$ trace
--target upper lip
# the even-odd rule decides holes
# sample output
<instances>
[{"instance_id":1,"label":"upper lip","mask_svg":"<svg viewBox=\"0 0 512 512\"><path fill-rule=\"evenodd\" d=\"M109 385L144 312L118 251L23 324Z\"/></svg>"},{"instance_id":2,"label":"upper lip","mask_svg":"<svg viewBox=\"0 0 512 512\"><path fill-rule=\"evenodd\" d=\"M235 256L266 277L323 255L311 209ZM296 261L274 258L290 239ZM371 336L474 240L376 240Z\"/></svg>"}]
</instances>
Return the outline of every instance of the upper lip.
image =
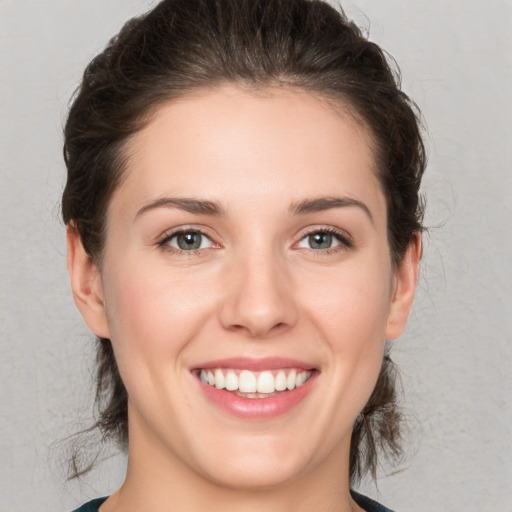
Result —
<instances>
[{"instance_id":1,"label":"upper lip","mask_svg":"<svg viewBox=\"0 0 512 512\"><path fill-rule=\"evenodd\" d=\"M191 370L221 368L232 369L243 369L257 371L271 370L285 368L294 368L306 370L312 370L316 367L310 363L291 358L281 357L252 358L242 357L236 357L234 358L228 358L209 361L194 366Z\"/></svg>"}]
</instances>

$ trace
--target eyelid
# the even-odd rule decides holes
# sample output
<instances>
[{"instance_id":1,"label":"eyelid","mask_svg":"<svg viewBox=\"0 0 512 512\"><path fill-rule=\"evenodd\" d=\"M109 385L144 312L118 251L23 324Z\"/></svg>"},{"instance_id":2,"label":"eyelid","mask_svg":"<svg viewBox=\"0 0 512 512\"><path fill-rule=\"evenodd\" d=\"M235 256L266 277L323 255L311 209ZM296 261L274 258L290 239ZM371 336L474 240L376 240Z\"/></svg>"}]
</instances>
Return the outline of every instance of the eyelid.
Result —
<instances>
[{"instance_id":1,"label":"eyelid","mask_svg":"<svg viewBox=\"0 0 512 512\"><path fill-rule=\"evenodd\" d=\"M321 250L309 249L305 249L319 253L346 249L354 246L353 238L344 230L330 226L316 225L318 226L310 226L300 233L293 245L295 246L307 237L317 233L327 233L332 235L339 241L341 248L338 246ZM299 247L298 249L304 249Z\"/></svg>"},{"instance_id":2,"label":"eyelid","mask_svg":"<svg viewBox=\"0 0 512 512\"><path fill-rule=\"evenodd\" d=\"M187 251L182 250L176 247L172 246L168 243L170 240L178 235L186 233L198 233L209 239L212 245L213 246L208 248L221 248L220 244L215 241L213 236L203 227L191 225L184 226L181 226L169 229L162 233L157 239L157 245L172 252L192 254L206 249L206 248Z\"/></svg>"},{"instance_id":3,"label":"eyelid","mask_svg":"<svg viewBox=\"0 0 512 512\"><path fill-rule=\"evenodd\" d=\"M292 244L293 248L308 250L318 253L327 253L352 248L354 245L351 235L342 229L331 226L321 225L317 225L304 228L296 238L296 241ZM210 248L221 248L221 244L216 242L209 229L195 225L186 225L169 229L162 233L157 240L157 245L170 251L191 254L204 250L206 248L187 251L172 246L168 244L169 240L178 235L184 233L193 232L198 233L209 239L212 245ZM311 249L296 247L299 242L316 233L327 233L333 235L340 244L334 247L320 250L318 249Z\"/></svg>"}]
</instances>

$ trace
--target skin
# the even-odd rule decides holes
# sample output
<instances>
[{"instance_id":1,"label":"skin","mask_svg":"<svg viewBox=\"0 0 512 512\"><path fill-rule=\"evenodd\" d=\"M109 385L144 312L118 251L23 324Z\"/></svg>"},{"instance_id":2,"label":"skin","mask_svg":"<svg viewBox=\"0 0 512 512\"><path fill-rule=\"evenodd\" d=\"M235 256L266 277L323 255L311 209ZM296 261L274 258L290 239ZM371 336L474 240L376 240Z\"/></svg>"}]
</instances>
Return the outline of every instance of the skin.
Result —
<instances>
[{"instance_id":1,"label":"skin","mask_svg":"<svg viewBox=\"0 0 512 512\"><path fill-rule=\"evenodd\" d=\"M75 300L88 326L97 336L111 338L119 368L129 395L129 461L126 483L101 508L101 512L146 510L159 511L360 511L349 495L348 461L352 424L372 392L382 362L385 340L397 338L404 329L414 295L420 251L419 237L411 244L397 269L392 264L387 237L386 202L376 175L369 134L345 111L316 97L292 90L269 90L255 94L228 86L176 100L159 108L148 125L129 142L127 171L108 208L105 250L99 267L87 256L73 227L68 228L69 268ZM269 420L240 420L219 409L204 397L190 368L204 361L240 356L257 358L273 356L301 358L318 368L317 380L306 398L288 413ZM165 198L190 198L217 203L222 213L196 213L154 203ZM175 229L200 230L207 235L198 251L179 252L171 235ZM297 213L297 205L310 200L335 197L359 203ZM312 248L308 235L328 229L340 234L329 249Z\"/></svg>"}]
</instances>

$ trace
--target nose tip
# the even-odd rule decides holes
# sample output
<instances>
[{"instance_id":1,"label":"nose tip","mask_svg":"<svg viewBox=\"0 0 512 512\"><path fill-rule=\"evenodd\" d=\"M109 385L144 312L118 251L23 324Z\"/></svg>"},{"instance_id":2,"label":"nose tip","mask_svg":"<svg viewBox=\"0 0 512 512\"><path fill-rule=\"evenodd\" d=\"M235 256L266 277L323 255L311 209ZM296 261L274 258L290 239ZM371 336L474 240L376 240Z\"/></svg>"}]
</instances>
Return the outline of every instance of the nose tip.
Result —
<instances>
[{"instance_id":1,"label":"nose tip","mask_svg":"<svg viewBox=\"0 0 512 512\"><path fill-rule=\"evenodd\" d=\"M293 299L292 288L284 272L270 266L254 265L242 272L233 272L228 293L221 312L221 321L224 327L231 331L244 332L252 338L264 338L282 333L288 329L295 323L297 316L296 306Z\"/></svg>"}]
</instances>

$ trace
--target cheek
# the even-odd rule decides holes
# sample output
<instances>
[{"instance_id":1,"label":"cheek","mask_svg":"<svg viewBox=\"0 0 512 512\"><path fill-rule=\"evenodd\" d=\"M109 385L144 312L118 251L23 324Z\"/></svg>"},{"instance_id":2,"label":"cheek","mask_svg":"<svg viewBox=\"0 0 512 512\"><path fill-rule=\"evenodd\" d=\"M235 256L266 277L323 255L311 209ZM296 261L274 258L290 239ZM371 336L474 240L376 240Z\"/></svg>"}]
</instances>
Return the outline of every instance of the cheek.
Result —
<instances>
[{"instance_id":1,"label":"cheek","mask_svg":"<svg viewBox=\"0 0 512 512\"><path fill-rule=\"evenodd\" d=\"M356 349L363 344L384 340L387 320L390 304L391 283L390 270L380 262L374 265L353 265L317 278L303 284L301 293L305 307L310 317L325 334L332 343L348 349L352 346Z\"/></svg>"},{"instance_id":2,"label":"cheek","mask_svg":"<svg viewBox=\"0 0 512 512\"><path fill-rule=\"evenodd\" d=\"M321 408L310 422L309 428L311 432L321 432L326 447L341 446L351 433L354 422L368 400L374 388L382 363L385 340L386 322L390 304L391 268L374 257L372 263L356 261L339 268L334 272L325 272L314 279L302 282L301 295L303 306L303 317L320 337L316 345L316 350L321 351L324 364L321 379L324 384L324 400L327 405ZM327 452L322 451L318 456L327 456ZM331 425L329 429L325 431L325 425Z\"/></svg>"},{"instance_id":3,"label":"cheek","mask_svg":"<svg viewBox=\"0 0 512 512\"><path fill-rule=\"evenodd\" d=\"M141 357L149 359L172 354L173 358L189 340L193 338L206 312L212 309L211 298L198 283L191 281L190 277L175 272L167 273L139 265L134 265L131 270L119 268L108 278L105 293L108 320L113 343L118 351L126 349L139 352Z\"/></svg>"},{"instance_id":4,"label":"cheek","mask_svg":"<svg viewBox=\"0 0 512 512\"><path fill-rule=\"evenodd\" d=\"M332 275L330 279L324 281L324 286L310 286L305 291L309 300L306 314L322 337L322 348L330 362L328 369L329 377L333 383L333 392L338 396L337 400L345 402L355 417L362 408L369 397L376 381L381 366L386 338L386 329L390 303L391 285L392 281L390 267L380 263L349 268Z\"/></svg>"},{"instance_id":5,"label":"cheek","mask_svg":"<svg viewBox=\"0 0 512 512\"><path fill-rule=\"evenodd\" d=\"M211 316L212 306L211 297L187 276L175 272L167 274L153 267L140 264L123 269L119 266L110 274L105 291L105 299L107 307L107 316L115 358L123 381L135 409L154 415L154 421L158 422L159 413L165 415L162 411L174 418L175 413L171 410L174 403L169 390L177 389L186 367L183 363L187 347Z\"/></svg>"}]
</instances>

